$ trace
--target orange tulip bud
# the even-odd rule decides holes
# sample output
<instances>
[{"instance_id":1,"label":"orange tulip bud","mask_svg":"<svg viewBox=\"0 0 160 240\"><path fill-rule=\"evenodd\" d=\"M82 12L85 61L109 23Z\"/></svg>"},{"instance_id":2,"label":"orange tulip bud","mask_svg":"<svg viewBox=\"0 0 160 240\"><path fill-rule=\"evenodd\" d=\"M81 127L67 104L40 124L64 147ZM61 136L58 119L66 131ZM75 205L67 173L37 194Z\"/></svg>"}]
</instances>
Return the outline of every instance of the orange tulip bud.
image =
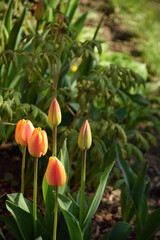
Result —
<instances>
[{"instance_id":1,"label":"orange tulip bud","mask_svg":"<svg viewBox=\"0 0 160 240\"><path fill-rule=\"evenodd\" d=\"M49 185L57 187L64 186L64 185L66 182L66 173L64 167L60 161L55 157L50 157L49 160L46 172L46 181Z\"/></svg>"},{"instance_id":2,"label":"orange tulip bud","mask_svg":"<svg viewBox=\"0 0 160 240\"><path fill-rule=\"evenodd\" d=\"M30 154L35 157L41 157L41 155L45 155L48 149L48 138L46 132L40 128L35 128L30 138L29 137L28 149Z\"/></svg>"},{"instance_id":3,"label":"orange tulip bud","mask_svg":"<svg viewBox=\"0 0 160 240\"><path fill-rule=\"evenodd\" d=\"M82 126L80 130L80 132L78 138L78 145L81 150L85 150L89 149L92 143L92 136L90 126L87 119L86 121L85 119L85 121Z\"/></svg>"},{"instance_id":4,"label":"orange tulip bud","mask_svg":"<svg viewBox=\"0 0 160 240\"><path fill-rule=\"evenodd\" d=\"M48 118L49 122L54 126L52 127L55 127L59 125L61 121L61 111L58 101L57 102L56 98L53 99L48 112Z\"/></svg>"},{"instance_id":5,"label":"orange tulip bud","mask_svg":"<svg viewBox=\"0 0 160 240\"><path fill-rule=\"evenodd\" d=\"M15 138L16 142L22 146L27 146L28 144L29 139L32 134L32 133L34 129L34 127L31 121L29 120L23 120L25 119L21 120L17 123L15 131Z\"/></svg>"},{"instance_id":6,"label":"orange tulip bud","mask_svg":"<svg viewBox=\"0 0 160 240\"><path fill-rule=\"evenodd\" d=\"M37 5L36 7L35 5L35 10L34 15L37 21L40 21L42 19L44 10L43 0L39 0L38 4Z\"/></svg>"}]
</instances>

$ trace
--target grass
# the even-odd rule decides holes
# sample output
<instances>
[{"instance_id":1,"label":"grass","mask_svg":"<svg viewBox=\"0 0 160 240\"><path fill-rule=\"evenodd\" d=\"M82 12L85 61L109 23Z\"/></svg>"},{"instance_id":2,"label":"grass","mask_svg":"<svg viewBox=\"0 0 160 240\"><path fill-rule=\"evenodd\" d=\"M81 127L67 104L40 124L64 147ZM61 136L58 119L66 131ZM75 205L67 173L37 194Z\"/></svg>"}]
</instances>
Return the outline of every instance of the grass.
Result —
<instances>
[{"instance_id":1,"label":"grass","mask_svg":"<svg viewBox=\"0 0 160 240\"><path fill-rule=\"evenodd\" d=\"M120 22L126 26L129 31L135 32L138 38L133 39L138 49L141 53L141 57L143 61L147 64L147 69L148 69L151 81L159 80L160 76L160 41L159 37L160 33L160 13L159 15L160 7L160 2L153 0L129 0L127 1L111 0L115 10L116 15L117 15Z\"/></svg>"}]
</instances>

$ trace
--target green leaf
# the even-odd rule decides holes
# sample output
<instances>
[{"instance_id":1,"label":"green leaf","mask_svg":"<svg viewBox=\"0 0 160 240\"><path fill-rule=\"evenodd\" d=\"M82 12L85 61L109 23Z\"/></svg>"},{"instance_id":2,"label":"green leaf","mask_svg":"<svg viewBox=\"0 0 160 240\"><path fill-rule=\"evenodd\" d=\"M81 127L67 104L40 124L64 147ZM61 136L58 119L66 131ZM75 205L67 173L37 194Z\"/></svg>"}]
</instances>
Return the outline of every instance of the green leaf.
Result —
<instances>
[{"instance_id":1,"label":"green leaf","mask_svg":"<svg viewBox=\"0 0 160 240\"><path fill-rule=\"evenodd\" d=\"M6 206L8 210L12 215L15 220L20 231L23 237L23 239L28 240L34 239L33 228L33 216L27 212L16 206L14 203L7 200L6 202Z\"/></svg>"},{"instance_id":2,"label":"green leaf","mask_svg":"<svg viewBox=\"0 0 160 240\"><path fill-rule=\"evenodd\" d=\"M123 222L117 222L119 223L115 224L107 239L108 240L128 240L128 238L132 230L132 228L130 224Z\"/></svg>"},{"instance_id":3,"label":"green leaf","mask_svg":"<svg viewBox=\"0 0 160 240\"><path fill-rule=\"evenodd\" d=\"M49 232L51 232L53 227L53 222L54 208L55 200L54 191L54 187L50 186L46 181L46 173L45 173L43 178L42 187L43 197L45 205L45 223Z\"/></svg>"},{"instance_id":4,"label":"green leaf","mask_svg":"<svg viewBox=\"0 0 160 240\"><path fill-rule=\"evenodd\" d=\"M78 6L79 0L71 0L73 1L69 1L68 9L67 10L66 15L69 19L71 21Z\"/></svg>"},{"instance_id":5,"label":"green leaf","mask_svg":"<svg viewBox=\"0 0 160 240\"><path fill-rule=\"evenodd\" d=\"M135 95L128 94L130 98L132 101L144 106L148 106L149 104L149 102L145 99L144 99L142 95L138 94L133 94Z\"/></svg>"},{"instance_id":6,"label":"green leaf","mask_svg":"<svg viewBox=\"0 0 160 240\"><path fill-rule=\"evenodd\" d=\"M78 221L79 218L79 206L75 203L77 202L73 201L65 196L61 194L58 193L58 199L59 203L64 210L65 208L65 210L70 212Z\"/></svg>"},{"instance_id":7,"label":"green leaf","mask_svg":"<svg viewBox=\"0 0 160 240\"><path fill-rule=\"evenodd\" d=\"M80 18L78 18L76 22L75 22L73 26L76 30L77 32L77 34L78 36L85 24L86 19L89 12L85 12L87 13L82 14Z\"/></svg>"},{"instance_id":8,"label":"green leaf","mask_svg":"<svg viewBox=\"0 0 160 240\"><path fill-rule=\"evenodd\" d=\"M22 240L22 236L20 232L16 223L16 222L13 217L9 216L2 216L1 214L0 219L0 220L4 222L9 232L11 232L16 238L16 240Z\"/></svg>"},{"instance_id":9,"label":"green leaf","mask_svg":"<svg viewBox=\"0 0 160 240\"><path fill-rule=\"evenodd\" d=\"M69 169L70 171L69 162L69 156L67 148L67 142L65 138L64 143L62 149L60 150L60 154L59 158L62 163L64 167L66 172L67 178L65 185L62 187L60 187L58 192L62 194L66 191L69 178L69 171L70 173Z\"/></svg>"},{"instance_id":10,"label":"green leaf","mask_svg":"<svg viewBox=\"0 0 160 240\"><path fill-rule=\"evenodd\" d=\"M124 179L127 185L131 192L131 190L134 180L135 175L134 173L130 167L128 162L123 159L121 150L119 145L117 142L116 148L118 163L123 174Z\"/></svg>"},{"instance_id":11,"label":"green leaf","mask_svg":"<svg viewBox=\"0 0 160 240\"><path fill-rule=\"evenodd\" d=\"M3 103L3 98L1 94L0 96L0 107L1 107Z\"/></svg>"},{"instance_id":12,"label":"green leaf","mask_svg":"<svg viewBox=\"0 0 160 240\"><path fill-rule=\"evenodd\" d=\"M21 193L14 193L10 194L7 194L7 196L10 202L14 203L16 206L29 213L32 215L33 215L33 206L32 201L31 203L28 199L24 198L23 194ZM40 220L43 225L43 220L42 216L39 211L38 209L37 214L39 220L39 222Z\"/></svg>"},{"instance_id":13,"label":"green leaf","mask_svg":"<svg viewBox=\"0 0 160 240\"><path fill-rule=\"evenodd\" d=\"M12 14L13 4L13 0L11 0L8 7L7 11L4 18L4 22L5 28L7 29L8 35L10 33L11 25Z\"/></svg>"},{"instance_id":14,"label":"green leaf","mask_svg":"<svg viewBox=\"0 0 160 240\"><path fill-rule=\"evenodd\" d=\"M89 204L84 216L84 219L82 224L82 228L83 232L84 232L91 220L91 219L97 210L101 200L104 190L106 186L107 181L109 176L109 174L113 167L114 163L115 162L111 162L106 168L102 175L100 179L100 183L97 190L94 195L92 199Z\"/></svg>"},{"instance_id":15,"label":"green leaf","mask_svg":"<svg viewBox=\"0 0 160 240\"><path fill-rule=\"evenodd\" d=\"M138 236L138 240L144 239L147 240L152 240L154 235L158 230L159 228L160 230L160 208L158 208L158 209L151 213L148 217L144 225L143 226L143 230L141 234L141 235Z\"/></svg>"},{"instance_id":16,"label":"green leaf","mask_svg":"<svg viewBox=\"0 0 160 240\"><path fill-rule=\"evenodd\" d=\"M6 239L3 233L1 227L0 230L0 239L2 240L6 240Z\"/></svg>"},{"instance_id":17,"label":"green leaf","mask_svg":"<svg viewBox=\"0 0 160 240\"><path fill-rule=\"evenodd\" d=\"M10 33L9 37L8 42L5 48L7 51L7 49L11 49L14 50L19 41L19 36L22 24L26 13L26 9L25 8L21 15L17 20L14 25Z\"/></svg>"},{"instance_id":18,"label":"green leaf","mask_svg":"<svg viewBox=\"0 0 160 240\"><path fill-rule=\"evenodd\" d=\"M25 240L30 239L34 239L31 237L33 234L33 213L32 215L33 210L32 203L25 199L22 194L9 194L12 195L14 195L9 198L13 201L7 200L6 203L7 209L10 211L17 224L18 228L22 235ZM44 226L44 222L38 210L37 212L38 219L37 222L37 229L38 235L42 236L44 240L50 240L51 238L48 231L47 230Z\"/></svg>"},{"instance_id":19,"label":"green leaf","mask_svg":"<svg viewBox=\"0 0 160 240\"><path fill-rule=\"evenodd\" d=\"M147 162L144 162L142 167L142 171L141 169L140 173L136 179L134 184L133 191L133 195L132 197L135 205L139 212L140 212L142 207L144 194L145 189L146 185L145 180L146 172Z\"/></svg>"},{"instance_id":20,"label":"green leaf","mask_svg":"<svg viewBox=\"0 0 160 240\"><path fill-rule=\"evenodd\" d=\"M75 236L76 236L76 240L83 240L83 237L82 232L80 228L79 224L75 217L68 211L66 210L64 205L61 203L63 202L58 199L58 202L61 210L66 222L68 229L70 237L70 240L75 240Z\"/></svg>"},{"instance_id":21,"label":"green leaf","mask_svg":"<svg viewBox=\"0 0 160 240\"><path fill-rule=\"evenodd\" d=\"M6 138L6 133L4 124L0 123L0 139L1 139L5 140Z\"/></svg>"},{"instance_id":22,"label":"green leaf","mask_svg":"<svg viewBox=\"0 0 160 240\"><path fill-rule=\"evenodd\" d=\"M94 34L93 40L97 39L96 38L102 23L104 18L106 14L104 13L101 18L98 25Z\"/></svg>"}]
</instances>

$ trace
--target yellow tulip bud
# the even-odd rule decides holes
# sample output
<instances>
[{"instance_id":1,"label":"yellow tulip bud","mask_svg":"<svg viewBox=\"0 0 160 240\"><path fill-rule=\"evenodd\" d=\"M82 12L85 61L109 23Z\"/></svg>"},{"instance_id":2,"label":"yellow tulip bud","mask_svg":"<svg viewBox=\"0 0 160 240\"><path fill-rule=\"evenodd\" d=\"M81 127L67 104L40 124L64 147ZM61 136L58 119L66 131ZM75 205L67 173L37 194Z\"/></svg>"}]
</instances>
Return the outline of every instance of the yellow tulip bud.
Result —
<instances>
[{"instance_id":1,"label":"yellow tulip bud","mask_svg":"<svg viewBox=\"0 0 160 240\"><path fill-rule=\"evenodd\" d=\"M78 138L78 145L81 150L88 150L90 147L92 143L92 136L90 126L87 119L86 121L85 119L85 121L82 126L80 130L80 132Z\"/></svg>"},{"instance_id":2,"label":"yellow tulip bud","mask_svg":"<svg viewBox=\"0 0 160 240\"><path fill-rule=\"evenodd\" d=\"M58 126L61 122L61 117L62 119L61 115L61 111L58 101L57 102L56 98L54 98L50 106L48 113L48 119L49 121L53 126L54 127Z\"/></svg>"}]
</instances>

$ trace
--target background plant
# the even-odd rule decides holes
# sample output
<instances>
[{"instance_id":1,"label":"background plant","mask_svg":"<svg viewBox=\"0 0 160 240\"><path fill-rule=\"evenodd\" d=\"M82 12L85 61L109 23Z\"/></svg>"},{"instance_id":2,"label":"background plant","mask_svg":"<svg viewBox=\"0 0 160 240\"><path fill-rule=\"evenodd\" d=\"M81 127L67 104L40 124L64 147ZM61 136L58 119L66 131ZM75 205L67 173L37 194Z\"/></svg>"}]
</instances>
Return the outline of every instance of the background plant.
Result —
<instances>
[{"instance_id":1,"label":"background plant","mask_svg":"<svg viewBox=\"0 0 160 240\"><path fill-rule=\"evenodd\" d=\"M143 158L142 151L148 151L150 143L156 144L155 138L148 132L148 128L154 126L158 132L159 128L159 114L156 108L151 108L151 103L155 103L155 99L146 99L143 95L143 89L147 82L138 74L127 67L112 64L108 66L99 65L97 59L97 54L95 54L95 48L101 54L101 44L97 39L97 35L100 28L101 20L98 24L93 36L88 40L84 40L80 39L79 34L83 28L88 13L85 13L76 19L76 10L78 6L78 1L69 2L66 4L59 5L60 1L57 1L54 6L50 3L44 2L45 9L43 17L37 29L37 23L33 15L31 14L32 4L28 2L25 7L19 2L15 4L11 0L8 5L4 5L5 17L2 18L3 31L1 33L1 57L0 61L1 77L1 88L0 105L1 121L0 125L2 142L8 140L18 119L30 117L34 124L42 126L47 129L50 141L52 138L52 128L46 115L51 101L56 95L61 106L63 117L58 133L59 144L57 149L60 149L66 137L68 138L68 143L70 159L70 165L76 168L71 173L70 177L75 183L76 190L80 182L80 161L76 162L73 159L80 159L76 142L78 138L78 131L85 117L89 119L94 139L92 147L88 152L87 160L87 176L88 186L92 185L96 187L102 174L104 168L108 166L108 162L116 159L117 142L119 142L121 150L124 152L124 157L129 163L134 174L138 174L139 170L143 164Z\"/></svg>"}]
</instances>

